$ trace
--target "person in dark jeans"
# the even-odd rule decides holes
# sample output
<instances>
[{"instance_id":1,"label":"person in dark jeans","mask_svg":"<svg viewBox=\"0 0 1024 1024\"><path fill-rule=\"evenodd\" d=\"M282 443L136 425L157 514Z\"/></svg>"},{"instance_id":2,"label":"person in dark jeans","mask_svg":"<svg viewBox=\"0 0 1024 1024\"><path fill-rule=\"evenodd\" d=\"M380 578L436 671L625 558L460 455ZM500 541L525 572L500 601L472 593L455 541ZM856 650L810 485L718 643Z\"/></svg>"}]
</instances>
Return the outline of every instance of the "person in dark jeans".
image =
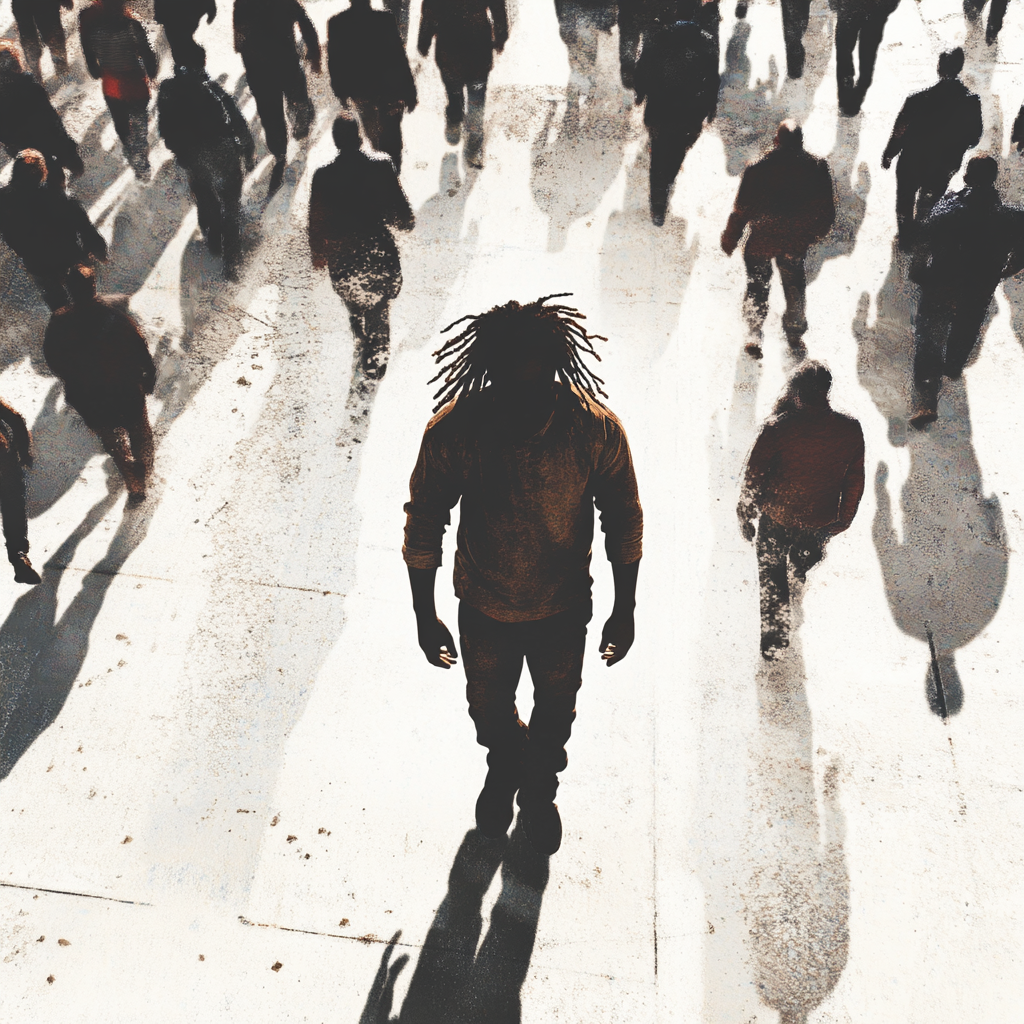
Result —
<instances>
[{"instance_id":1,"label":"person in dark jeans","mask_svg":"<svg viewBox=\"0 0 1024 1024\"><path fill-rule=\"evenodd\" d=\"M27 584L37 584L42 581L28 558L29 545L24 470L32 466L31 438L23 416L0 399L0 514L8 558L13 568L16 582Z\"/></svg>"},{"instance_id":2,"label":"person in dark jeans","mask_svg":"<svg viewBox=\"0 0 1024 1024\"><path fill-rule=\"evenodd\" d=\"M809 245L827 234L835 220L834 183L826 161L807 153L802 144L802 129L786 120L777 131L774 150L744 171L733 210L720 241L724 252L731 256L749 223L751 228L743 253L748 278L743 310L750 336L745 350L754 358L762 358L763 325L767 315L773 261L778 268L786 301L783 325L790 348L799 355L804 351L802 338L807 329L805 258Z\"/></svg>"},{"instance_id":3,"label":"person in dark jeans","mask_svg":"<svg viewBox=\"0 0 1024 1024\"><path fill-rule=\"evenodd\" d=\"M792 79L800 79L803 74L806 55L803 40L809 24L810 0L781 0L784 43L786 54L787 76ZM743 10L740 14L740 5L737 6L737 17L743 17L746 13L746 4L742 3Z\"/></svg>"},{"instance_id":4,"label":"person in dark jeans","mask_svg":"<svg viewBox=\"0 0 1024 1024\"><path fill-rule=\"evenodd\" d=\"M924 220L945 192L954 174L959 170L964 154L980 140L983 129L981 101L958 78L964 63L964 51L958 48L940 55L938 63L939 82L928 89L910 96L903 105L882 158L882 169L889 169L893 158L898 155L896 213L901 246L908 249L912 241L912 225L915 219Z\"/></svg>"},{"instance_id":5,"label":"person in dark jeans","mask_svg":"<svg viewBox=\"0 0 1024 1024\"><path fill-rule=\"evenodd\" d=\"M986 29L986 42L990 46L995 45L999 33L1002 27L1008 4L1008 0L991 0ZM970 23L977 23L987 0L963 0L963 8L966 19Z\"/></svg>"},{"instance_id":6,"label":"person in dark jeans","mask_svg":"<svg viewBox=\"0 0 1024 1024\"><path fill-rule=\"evenodd\" d=\"M211 25L217 14L216 0L154 0L154 21L163 26L175 65L192 64L198 57L197 51L202 51L202 47L193 39L203 16L207 18L207 23Z\"/></svg>"},{"instance_id":7,"label":"person in dark jeans","mask_svg":"<svg viewBox=\"0 0 1024 1024\"><path fill-rule=\"evenodd\" d=\"M760 585L762 657L775 660L789 644L791 621L791 577L804 582L808 570L822 560L827 539L850 528L864 490L864 439L859 422L830 408L828 397L833 377L822 363L806 360L791 377L783 396L761 432L748 459L737 513L744 538L754 540L756 532Z\"/></svg>"},{"instance_id":8,"label":"person in dark jeans","mask_svg":"<svg viewBox=\"0 0 1024 1024\"><path fill-rule=\"evenodd\" d=\"M642 541L642 517L628 442L619 420L597 400L602 383L582 361L595 350L576 309L546 303L550 296L525 305L513 302L468 319L471 325L437 351L440 386L435 418L428 424L411 479L403 553L409 572L420 647L431 664L450 669L458 654L451 634L434 610L434 580L450 510L462 500L454 576L470 712L480 744L488 748L488 774L476 806L477 827L488 837L501 838L511 823L517 790L521 824L538 853L551 854L561 845L561 821L554 800L575 713L575 697L581 683L586 628L592 613L590 563L595 507L599 508L615 585L615 603L600 640L606 665L620 662L633 644L635 592ZM528 727L519 719L514 696L525 659L534 684L534 709Z\"/></svg>"},{"instance_id":9,"label":"person in dark jeans","mask_svg":"<svg viewBox=\"0 0 1024 1024\"><path fill-rule=\"evenodd\" d=\"M74 0L12 0L12 12L17 23L19 37L26 62L38 82L42 80L40 63L43 43L49 48L53 62L55 74L60 77L66 76L69 69L66 47L66 38L61 18L61 10L73 10Z\"/></svg>"},{"instance_id":10,"label":"person in dark jeans","mask_svg":"<svg viewBox=\"0 0 1024 1024\"><path fill-rule=\"evenodd\" d=\"M859 112L872 81L877 54L888 18L898 7L900 0L830 0L837 16L835 35L838 104L841 112L848 116L854 116ZM857 81L854 76L854 50L859 48Z\"/></svg>"}]
</instances>

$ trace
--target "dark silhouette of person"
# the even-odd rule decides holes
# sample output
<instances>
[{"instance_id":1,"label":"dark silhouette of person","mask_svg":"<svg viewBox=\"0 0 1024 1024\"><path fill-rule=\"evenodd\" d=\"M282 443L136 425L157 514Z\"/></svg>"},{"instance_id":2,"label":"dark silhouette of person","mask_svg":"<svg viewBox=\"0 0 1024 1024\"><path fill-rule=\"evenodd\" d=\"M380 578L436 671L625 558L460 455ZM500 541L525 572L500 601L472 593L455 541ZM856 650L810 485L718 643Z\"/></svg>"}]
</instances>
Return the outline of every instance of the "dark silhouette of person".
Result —
<instances>
[{"instance_id":1,"label":"dark silhouette of person","mask_svg":"<svg viewBox=\"0 0 1024 1024\"><path fill-rule=\"evenodd\" d=\"M255 100L268 147L276 162L271 183L272 193L282 182L288 140L284 112L284 100L288 105L293 137L300 140L308 137L315 115L309 96L306 78L301 66L294 35L297 23L306 48L306 58L316 74L321 70L320 44L316 29L299 0L234 0L234 44L244 63L248 87Z\"/></svg>"},{"instance_id":2,"label":"dark silhouette of person","mask_svg":"<svg viewBox=\"0 0 1024 1024\"><path fill-rule=\"evenodd\" d=\"M792 79L800 79L803 75L806 57L806 52L803 40L809 25L811 0L781 0L783 34L786 54L787 76ZM741 1L736 8L737 17L746 17L746 4Z\"/></svg>"},{"instance_id":3,"label":"dark silhouette of person","mask_svg":"<svg viewBox=\"0 0 1024 1024\"><path fill-rule=\"evenodd\" d=\"M988 45L992 46L996 43L998 35L1002 27L1009 0L991 0L987 22L985 38ZM968 23L975 24L980 20L981 13L988 0L963 0L963 10Z\"/></svg>"},{"instance_id":4,"label":"dark silhouette of person","mask_svg":"<svg viewBox=\"0 0 1024 1024\"><path fill-rule=\"evenodd\" d=\"M877 54L888 18L898 7L900 0L829 0L837 17L835 35L838 102L841 113L853 117L859 112L872 81ZM858 75L855 82L854 65L854 48L858 48Z\"/></svg>"},{"instance_id":5,"label":"dark silhouette of person","mask_svg":"<svg viewBox=\"0 0 1024 1024\"><path fill-rule=\"evenodd\" d=\"M1000 281L1024 269L1024 211L1003 205L995 186L999 166L992 156L976 156L969 161L964 175L965 189L944 196L919 227L909 276L922 288L915 325L914 388L912 426L920 429L937 419L937 400L942 377L958 380L978 340L990 304Z\"/></svg>"},{"instance_id":6,"label":"dark silhouette of person","mask_svg":"<svg viewBox=\"0 0 1024 1024\"><path fill-rule=\"evenodd\" d=\"M0 233L9 247L21 258L28 273L34 278L51 310L64 306L68 300L66 283L71 267L88 262L90 255L105 261L107 254L106 242L93 225L83 207L59 187L47 187L48 173L45 158L37 150L26 150L18 155L13 166L10 184L0 190Z\"/></svg>"},{"instance_id":7,"label":"dark silhouette of person","mask_svg":"<svg viewBox=\"0 0 1024 1024\"><path fill-rule=\"evenodd\" d=\"M77 177L85 171L77 144L65 128L62 120L54 108L45 89L22 66L17 49L10 43L0 42L0 143L12 158L24 149L38 150L46 157L48 168L53 171L64 167Z\"/></svg>"},{"instance_id":8,"label":"dark silhouette of person","mask_svg":"<svg viewBox=\"0 0 1024 1024\"><path fill-rule=\"evenodd\" d=\"M255 164L255 144L248 125L234 101L205 71L205 53L200 46L185 53L185 63L176 66L174 76L161 84L157 102L159 131L166 144L188 175L192 193L196 203L199 224L211 253L223 256L225 276L237 280L241 237L241 199L244 175L243 167L251 171Z\"/></svg>"},{"instance_id":9,"label":"dark silhouette of person","mask_svg":"<svg viewBox=\"0 0 1024 1024\"><path fill-rule=\"evenodd\" d=\"M175 66L193 63L197 51L203 48L193 39L203 16L211 25L217 14L216 0L154 0L154 20L164 28Z\"/></svg>"},{"instance_id":10,"label":"dark silhouette of person","mask_svg":"<svg viewBox=\"0 0 1024 1024\"><path fill-rule=\"evenodd\" d=\"M66 401L98 437L120 472L128 490L130 504L144 501L153 464L154 444L146 406L146 396L154 392L156 369L144 336L127 309L127 296L98 297L93 270L80 266L67 279L72 303L54 313L46 330L43 351L48 367L63 383Z\"/></svg>"},{"instance_id":11,"label":"dark silhouette of person","mask_svg":"<svg viewBox=\"0 0 1024 1024\"><path fill-rule=\"evenodd\" d=\"M714 38L693 21L677 21L645 36L634 74L634 84L637 102L645 102L644 120L650 137L650 206L652 222L659 227L664 224L670 191L687 153L700 136L705 120L711 121L715 113L719 90L718 47Z\"/></svg>"},{"instance_id":12,"label":"dark silhouette of person","mask_svg":"<svg viewBox=\"0 0 1024 1024\"><path fill-rule=\"evenodd\" d=\"M5 402L0 399L0 517L9 561L14 569L15 580L20 583L37 584L42 581L28 558L29 544L24 471L32 466L31 437L23 416Z\"/></svg>"},{"instance_id":13,"label":"dark silhouette of person","mask_svg":"<svg viewBox=\"0 0 1024 1024\"><path fill-rule=\"evenodd\" d=\"M964 52L960 47L940 55L938 63L939 82L928 89L910 96L901 109L882 157L882 168L887 169L898 154L896 214L901 243L905 249L911 245L911 228L915 218L923 221L946 191L952 177L959 170L964 154L979 142L983 129L981 102L958 78L964 63Z\"/></svg>"},{"instance_id":14,"label":"dark silhouette of person","mask_svg":"<svg viewBox=\"0 0 1024 1024\"><path fill-rule=\"evenodd\" d=\"M802 129L787 120L777 130L774 149L744 171L733 210L720 240L724 252L731 256L749 223L751 228L744 250L747 279L744 312L750 337L745 349L754 359L762 356L763 325L767 315L773 261L778 268L787 305L782 324L791 350L800 355L803 351L802 337L807 331L805 258L809 245L827 235L835 220L834 183L826 161L809 154L803 147Z\"/></svg>"},{"instance_id":15,"label":"dark silhouette of person","mask_svg":"<svg viewBox=\"0 0 1024 1024\"><path fill-rule=\"evenodd\" d=\"M762 429L748 459L737 513L744 538L754 541L756 530L762 624L761 655L774 660L789 644L791 622L790 575L803 583L809 569L822 560L828 538L849 529L864 491L864 438L859 422L832 409L827 400L833 377L827 368L817 361L805 361L793 374L772 415Z\"/></svg>"},{"instance_id":16,"label":"dark silhouette of person","mask_svg":"<svg viewBox=\"0 0 1024 1024\"><path fill-rule=\"evenodd\" d=\"M392 12L371 9L370 0L351 0L350 7L332 17L328 23L327 58L332 89L343 105L351 101L358 114L364 134L374 149L390 156L397 172L401 171L403 150L401 127L404 111L413 112L417 103L417 92L408 59Z\"/></svg>"},{"instance_id":17,"label":"dark silhouette of person","mask_svg":"<svg viewBox=\"0 0 1024 1024\"><path fill-rule=\"evenodd\" d=\"M493 50L501 53L508 38L508 23L505 0L423 0L418 41L418 52L426 57L436 36L435 57L447 95L446 118L446 142L456 146L461 139L465 120L466 144L463 157L468 165L479 168L483 166L484 120L487 81L493 64Z\"/></svg>"},{"instance_id":18,"label":"dark silhouette of person","mask_svg":"<svg viewBox=\"0 0 1024 1024\"><path fill-rule=\"evenodd\" d=\"M1023 103L1014 121L1011 134L1011 147L1016 146L1018 152L1024 154L1024 105Z\"/></svg>"},{"instance_id":19,"label":"dark silhouette of person","mask_svg":"<svg viewBox=\"0 0 1024 1024\"><path fill-rule=\"evenodd\" d=\"M656 34L662 27L680 21L694 22L714 39L716 50L716 61L720 45L720 8L718 0L709 0L705 4L699 0L619 0L617 16L619 35L620 76L624 88L633 89L635 85L635 71L640 52L652 34Z\"/></svg>"},{"instance_id":20,"label":"dark silhouette of person","mask_svg":"<svg viewBox=\"0 0 1024 1024\"><path fill-rule=\"evenodd\" d=\"M512 820L517 790L521 825L539 854L555 853L561 842L561 822L554 800L575 713L575 697L580 686L587 624L592 616L590 561L595 505L599 508L615 585L615 603L599 644L609 667L625 657L633 643L635 591L642 546L642 515L628 442L620 422L595 396L606 394L582 358L596 354L578 310L546 303L551 296L525 305L511 302L469 319L471 325L440 348L436 415L427 426L411 481L403 553L408 568L420 646L431 665L449 669L458 655L451 633L436 615L433 584L451 508L462 500L454 576L469 707L479 744L488 748L488 774L476 806L477 827L488 837L502 838ZM534 710L528 727L519 720L514 697L525 658L534 684Z\"/></svg>"},{"instance_id":21,"label":"dark silhouette of person","mask_svg":"<svg viewBox=\"0 0 1024 1024\"><path fill-rule=\"evenodd\" d=\"M362 371L369 379L380 379L386 371L390 348L390 303L400 292L402 281L400 258L392 230L411 230L416 220L390 159L370 155L361 151L358 124L344 114L334 121L333 137L339 153L333 162L315 171L311 190L308 235L314 267L327 268L333 285L349 312L351 328L362 351Z\"/></svg>"},{"instance_id":22,"label":"dark silhouette of person","mask_svg":"<svg viewBox=\"0 0 1024 1024\"><path fill-rule=\"evenodd\" d=\"M597 55L599 33L609 33L617 20L617 0L555 0L555 11L559 26L559 34L567 48L571 75L571 83L579 93L590 95L596 87L594 75Z\"/></svg>"},{"instance_id":23,"label":"dark silhouette of person","mask_svg":"<svg viewBox=\"0 0 1024 1024\"><path fill-rule=\"evenodd\" d=\"M66 38L61 18L61 10L73 10L74 0L12 0L12 12L17 23L19 37L26 62L37 80L42 81L41 66L42 47L44 43L49 48L53 62L55 74L60 77L66 76L69 69L66 46Z\"/></svg>"},{"instance_id":24,"label":"dark silhouette of person","mask_svg":"<svg viewBox=\"0 0 1024 1024\"><path fill-rule=\"evenodd\" d=\"M143 25L126 9L126 0L96 0L81 12L79 20L83 51L90 74L102 82L103 94L117 133L122 142L128 162L139 179L147 180L150 172L148 141L148 107L150 96L150 81L157 76L158 62Z\"/></svg>"}]
</instances>

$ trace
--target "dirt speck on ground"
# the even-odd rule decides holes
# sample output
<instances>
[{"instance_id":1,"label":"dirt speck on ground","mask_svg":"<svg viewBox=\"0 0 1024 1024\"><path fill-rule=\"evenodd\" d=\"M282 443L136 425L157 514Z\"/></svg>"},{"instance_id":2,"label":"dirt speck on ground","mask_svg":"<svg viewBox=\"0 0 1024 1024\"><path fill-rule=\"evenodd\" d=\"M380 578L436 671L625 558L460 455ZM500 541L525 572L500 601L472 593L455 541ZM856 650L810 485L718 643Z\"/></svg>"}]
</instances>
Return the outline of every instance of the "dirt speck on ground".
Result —
<instances>
[{"instance_id":1,"label":"dirt speck on ground","mask_svg":"<svg viewBox=\"0 0 1024 1024\"><path fill-rule=\"evenodd\" d=\"M283 965L279 960L271 966L271 970L275 972L279 972L283 966Z\"/></svg>"}]
</instances>

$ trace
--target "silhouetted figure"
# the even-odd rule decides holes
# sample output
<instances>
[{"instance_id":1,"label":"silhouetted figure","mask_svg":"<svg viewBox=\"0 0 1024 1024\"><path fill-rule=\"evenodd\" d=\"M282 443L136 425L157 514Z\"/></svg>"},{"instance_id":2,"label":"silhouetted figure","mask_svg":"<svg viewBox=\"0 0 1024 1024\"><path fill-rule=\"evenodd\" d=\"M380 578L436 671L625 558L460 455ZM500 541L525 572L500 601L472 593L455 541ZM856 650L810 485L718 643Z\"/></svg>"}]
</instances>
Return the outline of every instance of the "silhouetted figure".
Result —
<instances>
[{"instance_id":1,"label":"silhouetted figure","mask_svg":"<svg viewBox=\"0 0 1024 1024\"><path fill-rule=\"evenodd\" d=\"M102 82L103 94L129 163L138 178L145 180L149 175L148 126L149 82L156 77L158 62L143 25L126 9L126 0L95 0L81 13L79 21L83 51L90 74Z\"/></svg>"},{"instance_id":2,"label":"silhouetted figure","mask_svg":"<svg viewBox=\"0 0 1024 1024\"><path fill-rule=\"evenodd\" d=\"M964 51L959 48L940 55L938 65L939 83L908 98L897 119L882 158L882 168L887 169L898 154L896 215L901 244L906 249L910 243L910 227L915 219L924 220L945 192L953 175L959 170L964 154L980 140L983 128L981 102L958 78L964 62Z\"/></svg>"},{"instance_id":3,"label":"silhouetted figure","mask_svg":"<svg viewBox=\"0 0 1024 1024\"><path fill-rule=\"evenodd\" d=\"M352 0L350 7L331 18L328 24L327 56L332 89L343 104L351 100L359 116L363 132L374 149L390 156L399 173L402 165L402 143L401 124L404 111L413 112L417 103L417 92L407 56L394 17L390 12L371 9L370 0Z\"/></svg>"},{"instance_id":4,"label":"silhouetted figure","mask_svg":"<svg viewBox=\"0 0 1024 1024\"><path fill-rule=\"evenodd\" d=\"M340 153L332 163L316 171L312 183L309 219L309 240L314 266L328 269L334 287L348 309L353 332L362 350L363 374L372 379L380 379L386 371L390 346L389 304L399 294L402 283L400 258L392 233L393 229L411 230L416 220L389 158L370 156L360 150L360 135L356 122L345 115L336 118L332 135Z\"/></svg>"},{"instance_id":5,"label":"silhouetted figure","mask_svg":"<svg viewBox=\"0 0 1024 1024\"><path fill-rule=\"evenodd\" d=\"M805 256L810 245L827 234L835 220L834 184L826 161L809 154L803 147L802 129L787 121L780 124L772 151L744 171L733 210L720 241L727 256L733 253L748 223L751 228L743 253L748 278L743 310L750 336L746 351L756 359L762 356L763 325L767 315L773 260L778 268L786 301L783 325L791 350L799 354L803 351L802 337L807 331Z\"/></svg>"},{"instance_id":6,"label":"silhouetted figure","mask_svg":"<svg viewBox=\"0 0 1024 1024\"><path fill-rule=\"evenodd\" d=\"M783 30L788 78L798 79L803 76L806 54L803 40L809 24L810 0L781 0ZM737 17L746 17L746 5L741 3L736 9Z\"/></svg>"},{"instance_id":7,"label":"silhouetted figure","mask_svg":"<svg viewBox=\"0 0 1024 1024\"><path fill-rule=\"evenodd\" d=\"M602 31L609 34L617 19L617 0L555 0L555 10L559 25L560 37L567 47L570 66L570 86L578 93L590 95L596 86L594 77L599 35Z\"/></svg>"},{"instance_id":8,"label":"silhouetted figure","mask_svg":"<svg viewBox=\"0 0 1024 1024\"><path fill-rule=\"evenodd\" d=\"M76 268L67 281L73 302L54 313L46 330L43 351L49 368L63 382L66 401L98 437L123 477L132 503L143 501L153 464L153 439L146 407L146 396L154 392L156 370L143 334L127 310L127 296L98 297L94 276L90 268Z\"/></svg>"},{"instance_id":9,"label":"silhouetted figure","mask_svg":"<svg viewBox=\"0 0 1024 1024\"><path fill-rule=\"evenodd\" d=\"M1011 138L1011 146L1015 145L1020 153L1024 153L1024 105L1023 103L1013 123Z\"/></svg>"},{"instance_id":10,"label":"silhouetted figure","mask_svg":"<svg viewBox=\"0 0 1024 1024\"><path fill-rule=\"evenodd\" d=\"M154 20L164 28L175 66L193 63L202 47L193 39L202 18L206 16L208 24L212 24L217 12L216 0L154 0Z\"/></svg>"},{"instance_id":11,"label":"silhouetted figure","mask_svg":"<svg viewBox=\"0 0 1024 1024\"><path fill-rule=\"evenodd\" d=\"M74 139L68 134L60 117L54 109L45 89L23 68L16 48L11 43L0 43L0 143L12 158L25 149L36 149L45 156L49 169L66 168L77 176L83 174L84 166Z\"/></svg>"},{"instance_id":12,"label":"silhouetted figure","mask_svg":"<svg viewBox=\"0 0 1024 1024\"><path fill-rule=\"evenodd\" d=\"M176 66L174 76L161 84L158 96L159 131L168 147L188 174L191 190L196 202L199 224L211 253L224 256L225 276L237 278L241 236L241 199L244 175L243 166L251 171L255 164L255 144L248 125L234 101L205 71L205 51L197 47L185 55L190 64Z\"/></svg>"},{"instance_id":13,"label":"silhouetted figure","mask_svg":"<svg viewBox=\"0 0 1024 1024\"><path fill-rule=\"evenodd\" d=\"M451 510L462 499L454 577L470 714L476 726L478 743L488 748L488 775L476 807L477 826L487 837L501 838L511 822L516 791L526 834L539 853L552 854L561 844L561 823L554 800L575 713L575 696L580 685L587 624L592 616L590 566L594 504L599 508L615 585L615 604L599 644L607 665L619 662L633 645L635 591L642 541L642 516L628 443L620 422L597 399L602 383L581 361L595 351L577 310L540 300L525 306L512 302L470 319L470 326L439 349L438 413L427 427L411 482L403 554L408 567L420 646L431 664L448 669L458 655L451 633L435 614L434 579ZM514 697L525 657L534 685L534 709L528 729L519 719Z\"/></svg>"},{"instance_id":14,"label":"silhouetted figure","mask_svg":"<svg viewBox=\"0 0 1024 1024\"><path fill-rule=\"evenodd\" d=\"M270 190L275 191L281 184L287 150L287 131L283 106L287 100L294 138L301 140L308 137L315 115L309 96L306 78L301 66L294 36L296 23L306 46L306 58L315 73L321 70L320 44L316 29L298 0L234 0L234 29L235 49L242 57L249 89L255 100L268 147L276 162Z\"/></svg>"},{"instance_id":15,"label":"silhouetted figure","mask_svg":"<svg viewBox=\"0 0 1024 1024\"><path fill-rule=\"evenodd\" d=\"M423 0L417 50L426 57L436 36L435 58L448 98L446 110L446 141L454 146L462 139L462 126L465 118L466 138L464 157L467 164L478 168L483 166L484 114L487 80L493 64L493 51L501 52L509 36L505 0Z\"/></svg>"},{"instance_id":16,"label":"silhouetted figure","mask_svg":"<svg viewBox=\"0 0 1024 1024\"><path fill-rule=\"evenodd\" d=\"M744 538L754 540L756 527L762 625L761 652L766 659L774 659L790 644L790 575L802 583L809 569L822 560L827 539L846 530L854 519L864 488L864 439L859 422L832 409L827 399L833 378L827 368L817 361L806 361L795 371L771 418L765 423L749 457L737 513Z\"/></svg>"},{"instance_id":17,"label":"silhouetted figure","mask_svg":"<svg viewBox=\"0 0 1024 1024\"><path fill-rule=\"evenodd\" d=\"M31 438L24 419L15 409L0 399L0 514L8 558L14 569L15 581L27 584L37 584L41 582L27 555L29 548L24 470L32 466Z\"/></svg>"},{"instance_id":18,"label":"silhouetted figure","mask_svg":"<svg viewBox=\"0 0 1024 1024\"><path fill-rule=\"evenodd\" d=\"M867 91L872 81L877 54L883 35L886 22L899 5L899 0L829 0L837 16L835 36L838 102L841 112L849 116L855 116L860 110ZM859 47L858 76L855 83L853 53Z\"/></svg>"},{"instance_id":19,"label":"silhouetted figure","mask_svg":"<svg viewBox=\"0 0 1024 1024\"><path fill-rule=\"evenodd\" d=\"M620 0L618 6L619 48L621 81L624 88L633 89L635 85L635 69L640 52L649 39L663 27L682 21L694 22L713 38L718 54L721 16L718 0L709 0L705 4L698 0Z\"/></svg>"},{"instance_id":20,"label":"silhouetted figure","mask_svg":"<svg viewBox=\"0 0 1024 1024\"><path fill-rule=\"evenodd\" d=\"M992 157L975 157L969 161L964 175L965 189L942 198L919 228L910 276L922 289L915 322L914 408L910 423L919 430L937 418L938 392L942 376L958 380L977 342L989 306L999 281L1024 269L1024 212L1002 204L995 186L999 166Z\"/></svg>"},{"instance_id":21,"label":"silhouetted figure","mask_svg":"<svg viewBox=\"0 0 1024 1024\"><path fill-rule=\"evenodd\" d=\"M986 29L986 41L990 47L994 45L1001 30L1008 5L1008 0L991 0ZM963 0L963 6L965 17L969 23L977 23L980 19L981 13L987 0Z\"/></svg>"},{"instance_id":22,"label":"silhouetted figure","mask_svg":"<svg viewBox=\"0 0 1024 1024\"><path fill-rule=\"evenodd\" d=\"M42 80L40 63L43 43L49 48L53 62L55 74L61 77L67 75L69 68L66 49L66 38L61 19L61 9L73 10L74 0L12 0L12 12L16 21L22 49L27 63L32 73L38 81Z\"/></svg>"},{"instance_id":23,"label":"silhouetted figure","mask_svg":"<svg viewBox=\"0 0 1024 1024\"><path fill-rule=\"evenodd\" d=\"M645 36L634 76L637 102L645 102L644 120L650 137L650 205L652 222L659 227L664 224L670 191L687 153L699 137L705 120L712 120L716 110L719 87L718 48L715 39L692 21L680 21Z\"/></svg>"},{"instance_id":24,"label":"silhouetted figure","mask_svg":"<svg viewBox=\"0 0 1024 1024\"><path fill-rule=\"evenodd\" d=\"M83 207L58 187L47 187L48 171L44 157L37 150L27 150L18 155L13 166L10 184L0 190L0 233L7 244L22 260L28 273L34 278L51 310L56 310L67 303L66 282L70 268L88 262L90 255L105 261L107 253L106 242L93 225Z\"/></svg>"}]
</instances>

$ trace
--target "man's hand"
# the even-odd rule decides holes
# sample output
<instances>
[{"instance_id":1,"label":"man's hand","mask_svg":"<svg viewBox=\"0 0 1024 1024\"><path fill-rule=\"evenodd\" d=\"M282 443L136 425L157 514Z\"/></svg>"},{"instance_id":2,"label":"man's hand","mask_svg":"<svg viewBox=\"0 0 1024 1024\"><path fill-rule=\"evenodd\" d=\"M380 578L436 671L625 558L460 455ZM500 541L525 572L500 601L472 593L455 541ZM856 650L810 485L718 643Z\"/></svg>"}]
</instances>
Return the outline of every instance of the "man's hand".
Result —
<instances>
[{"instance_id":1,"label":"man's hand","mask_svg":"<svg viewBox=\"0 0 1024 1024\"><path fill-rule=\"evenodd\" d=\"M722 233L721 240L721 247L723 251L727 256L731 256L736 247L737 241L733 239L727 229Z\"/></svg>"},{"instance_id":2,"label":"man's hand","mask_svg":"<svg viewBox=\"0 0 1024 1024\"><path fill-rule=\"evenodd\" d=\"M458 655L451 632L436 615L430 616L417 617L418 642L429 663L437 667L448 669L456 662Z\"/></svg>"},{"instance_id":3,"label":"man's hand","mask_svg":"<svg viewBox=\"0 0 1024 1024\"><path fill-rule=\"evenodd\" d=\"M609 667L624 659L633 644L635 636L635 621L633 609L623 612L614 609L606 622L602 634L600 645L602 659Z\"/></svg>"},{"instance_id":4,"label":"man's hand","mask_svg":"<svg viewBox=\"0 0 1024 1024\"><path fill-rule=\"evenodd\" d=\"M891 166L892 158L886 154L883 154L881 165L884 170L888 170Z\"/></svg>"}]
</instances>

